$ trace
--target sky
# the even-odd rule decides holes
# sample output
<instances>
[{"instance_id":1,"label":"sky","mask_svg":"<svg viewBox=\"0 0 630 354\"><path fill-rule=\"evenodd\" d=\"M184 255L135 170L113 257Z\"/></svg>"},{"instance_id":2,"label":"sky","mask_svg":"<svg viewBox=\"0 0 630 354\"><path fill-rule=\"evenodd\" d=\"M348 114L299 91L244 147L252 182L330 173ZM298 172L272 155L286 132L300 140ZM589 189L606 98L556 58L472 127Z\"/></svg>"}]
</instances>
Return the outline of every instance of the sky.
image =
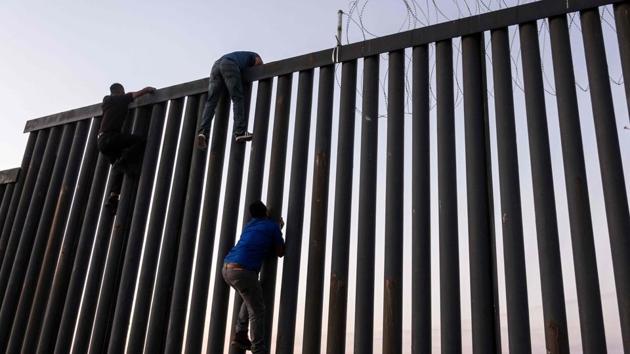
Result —
<instances>
[{"instance_id":1,"label":"sky","mask_svg":"<svg viewBox=\"0 0 630 354\"><path fill-rule=\"evenodd\" d=\"M509 5L516 5L517 1L442 1L439 10L427 1L417 1L416 18L409 16L403 0L378 0L353 2L328 0L312 1L273 0L261 2L235 0L228 2L185 1L176 3L164 1L111 1L107 3L60 1L3 0L0 4L0 113L3 128L0 132L0 170L19 167L28 135L22 133L26 120L99 102L112 82L122 82L129 91L150 85L158 88L207 77L212 62L226 52L237 50L254 50L267 62L334 47L338 9L352 14L352 21L344 16L344 43L438 22ZM611 353L621 352L621 342L601 183L579 23L576 18L572 23L571 35L588 179L608 345ZM522 83L517 30L511 27L515 101L521 188L532 334L534 353L542 350L542 315L530 168L523 94L518 88ZM580 352L579 327L566 199L548 32L543 23L540 40L545 72L546 99L555 187L571 347ZM464 353L471 350L467 223L462 94L456 89L456 123L458 200L463 341ZM627 189L630 172L630 130L624 130L623 125L630 125L624 99L616 45L611 17L604 11L604 30ZM433 108L431 126L431 199L432 285L434 336L434 352L439 352L439 275L437 265L438 216L435 135L435 112ZM380 324L382 320L382 283L384 216L381 211L377 217L377 245L375 303L375 350L380 350ZM355 148L350 271L349 324L353 320L356 267L357 218L359 147ZM405 194L405 292L410 293L410 240L411 220L410 193ZM306 270L313 165L309 162L301 270ZM384 167L386 159L386 118L379 119L379 167ZM500 292L503 351L507 350L505 292ZM496 228L500 287L504 285L501 229ZM385 203L385 168L379 168L377 206ZM496 135L491 128L494 187L498 188ZM410 315L406 310L404 321L405 353L409 350ZM327 306L331 241L327 244L325 300ZM461 80L461 60L456 39L454 61L459 84ZM409 154L405 159L405 191L411 191ZM411 120L406 116L405 151L410 151ZM495 224L500 226L499 195L495 192ZM304 279L300 285L299 313L306 299ZM386 56L381 57L381 81L386 84ZM331 162L331 193L334 193L335 160L334 153ZM491 123L494 119L491 73L489 74ZM357 115L355 140L360 141L360 114ZM329 200L329 232L332 224L333 196ZM331 151L336 152L336 127L334 123ZM386 114L385 97L380 97L380 114ZM303 314L298 313L297 342L301 337L300 321ZM348 346L352 341L352 326L348 324ZM315 136L314 124L311 129L311 153ZM356 23L360 21L369 32L362 32ZM294 103L298 79L295 75L293 94ZM410 297L405 296L404 307L409 309ZM335 118L339 99L335 96ZM436 103L433 90L430 102Z\"/></svg>"}]
</instances>

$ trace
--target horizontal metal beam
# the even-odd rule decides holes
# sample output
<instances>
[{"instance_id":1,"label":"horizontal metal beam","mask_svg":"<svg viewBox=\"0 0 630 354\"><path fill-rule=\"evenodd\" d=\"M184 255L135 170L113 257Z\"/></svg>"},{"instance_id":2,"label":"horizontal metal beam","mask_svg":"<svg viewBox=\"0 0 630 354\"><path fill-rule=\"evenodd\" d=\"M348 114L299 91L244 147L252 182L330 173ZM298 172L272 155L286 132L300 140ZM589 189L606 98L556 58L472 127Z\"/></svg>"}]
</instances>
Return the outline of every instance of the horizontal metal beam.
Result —
<instances>
[{"instance_id":1,"label":"horizontal metal beam","mask_svg":"<svg viewBox=\"0 0 630 354\"><path fill-rule=\"evenodd\" d=\"M0 184L7 184L16 182L19 175L20 169L21 168L13 168L15 169L11 169L0 171Z\"/></svg>"},{"instance_id":2,"label":"horizontal metal beam","mask_svg":"<svg viewBox=\"0 0 630 354\"><path fill-rule=\"evenodd\" d=\"M359 42L343 46L340 51L340 61L347 61L448 39L537 20L596 7L623 2L624 0L541 0L535 2L425 27ZM244 80L250 82L332 64L333 60L332 54L333 48L323 50L269 63L248 69L244 74ZM24 132L29 132L101 115L100 103L27 121ZM131 108L157 103L176 98L203 93L207 90L208 78L197 80L160 89L153 94L142 97L132 104Z\"/></svg>"}]
</instances>

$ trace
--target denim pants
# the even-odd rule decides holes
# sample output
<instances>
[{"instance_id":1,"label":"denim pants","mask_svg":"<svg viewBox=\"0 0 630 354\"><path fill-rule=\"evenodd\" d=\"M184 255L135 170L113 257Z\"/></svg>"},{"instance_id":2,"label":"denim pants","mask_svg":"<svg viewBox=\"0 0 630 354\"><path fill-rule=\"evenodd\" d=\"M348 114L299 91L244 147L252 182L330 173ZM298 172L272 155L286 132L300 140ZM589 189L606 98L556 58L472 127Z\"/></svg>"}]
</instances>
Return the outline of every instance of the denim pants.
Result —
<instances>
[{"instance_id":1,"label":"denim pants","mask_svg":"<svg viewBox=\"0 0 630 354\"><path fill-rule=\"evenodd\" d=\"M251 321L251 332L252 352L255 354L268 354L265 342L265 331L264 324L265 308L262 290L258 277L258 273L253 271L236 269L228 269L224 267L222 271L223 278L230 286L236 290L238 294L243 300L236 325L236 333L247 333L249 324Z\"/></svg>"},{"instance_id":2,"label":"denim pants","mask_svg":"<svg viewBox=\"0 0 630 354\"><path fill-rule=\"evenodd\" d=\"M219 100L222 94L228 92L232 100L234 115L234 120L233 133L244 133L247 129L247 123L244 114L244 105L243 86L240 68L237 63L229 59L219 59L212 67L209 79L208 96L204 108L201 125L198 132L202 133L208 137L212 120Z\"/></svg>"},{"instance_id":3,"label":"denim pants","mask_svg":"<svg viewBox=\"0 0 630 354\"><path fill-rule=\"evenodd\" d=\"M145 145L145 138L139 135L116 132L105 132L98 136L97 145L100 152L107 157L112 167L112 172L110 177L111 183L110 193L120 194L124 172L125 173L135 178L139 174Z\"/></svg>"}]
</instances>

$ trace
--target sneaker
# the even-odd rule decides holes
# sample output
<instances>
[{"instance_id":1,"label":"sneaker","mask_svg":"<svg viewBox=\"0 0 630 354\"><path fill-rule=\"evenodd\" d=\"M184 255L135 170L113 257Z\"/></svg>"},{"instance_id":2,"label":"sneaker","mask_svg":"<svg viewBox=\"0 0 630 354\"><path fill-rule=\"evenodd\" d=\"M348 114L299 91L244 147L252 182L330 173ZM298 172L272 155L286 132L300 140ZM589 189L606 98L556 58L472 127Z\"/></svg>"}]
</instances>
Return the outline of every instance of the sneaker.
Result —
<instances>
[{"instance_id":1,"label":"sneaker","mask_svg":"<svg viewBox=\"0 0 630 354\"><path fill-rule=\"evenodd\" d=\"M239 132L241 133L236 133L234 134L235 142L239 143L242 142L247 142L252 140L253 136L253 134L248 132Z\"/></svg>"},{"instance_id":2,"label":"sneaker","mask_svg":"<svg viewBox=\"0 0 630 354\"><path fill-rule=\"evenodd\" d=\"M201 150L205 150L207 147L207 138L205 134L201 133L199 133L196 139L196 147Z\"/></svg>"},{"instance_id":3,"label":"sneaker","mask_svg":"<svg viewBox=\"0 0 630 354\"><path fill-rule=\"evenodd\" d=\"M240 349L243 350L251 350L252 343L248 337L247 333L236 333L232 340L231 341L231 345L235 346Z\"/></svg>"},{"instance_id":4,"label":"sneaker","mask_svg":"<svg viewBox=\"0 0 630 354\"><path fill-rule=\"evenodd\" d=\"M115 194L110 194L110 195L106 203L105 202L105 207L107 207L110 211L112 215L115 215L117 211L117 208L119 200L119 195Z\"/></svg>"}]
</instances>

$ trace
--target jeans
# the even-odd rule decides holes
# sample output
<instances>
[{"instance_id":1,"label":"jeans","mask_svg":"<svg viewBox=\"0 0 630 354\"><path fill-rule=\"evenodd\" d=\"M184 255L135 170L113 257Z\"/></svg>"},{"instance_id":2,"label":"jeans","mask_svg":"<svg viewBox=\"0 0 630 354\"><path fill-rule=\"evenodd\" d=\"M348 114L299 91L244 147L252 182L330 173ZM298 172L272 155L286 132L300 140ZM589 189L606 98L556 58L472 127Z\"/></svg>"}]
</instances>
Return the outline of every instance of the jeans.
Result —
<instances>
[{"instance_id":1,"label":"jeans","mask_svg":"<svg viewBox=\"0 0 630 354\"><path fill-rule=\"evenodd\" d=\"M239 66L233 61L229 59L219 59L212 67L209 79L208 96L204 108L201 125L198 132L202 133L208 137L212 120L219 100L222 94L228 92L233 103L234 119L234 133L242 133L246 131L247 127L247 123L244 114L244 106L243 85Z\"/></svg>"},{"instance_id":2,"label":"jeans","mask_svg":"<svg viewBox=\"0 0 630 354\"><path fill-rule=\"evenodd\" d=\"M100 152L107 157L112 167L112 172L110 178L110 193L119 194L122 186L123 173L134 176L138 176L144 150L145 138L139 135L116 132L104 132L99 135L97 145Z\"/></svg>"},{"instance_id":3,"label":"jeans","mask_svg":"<svg viewBox=\"0 0 630 354\"><path fill-rule=\"evenodd\" d=\"M265 342L265 331L264 324L265 308L262 291L257 272L237 269L228 269L224 267L222 271L223 278L231 287L235 289L243 301L240 309L238 318L235 329L237 333L243 333L247 334L249 322L251 321L251 332L252 352L255 354L264 354L268 353Z\"/></svg>"}]
</instances>

